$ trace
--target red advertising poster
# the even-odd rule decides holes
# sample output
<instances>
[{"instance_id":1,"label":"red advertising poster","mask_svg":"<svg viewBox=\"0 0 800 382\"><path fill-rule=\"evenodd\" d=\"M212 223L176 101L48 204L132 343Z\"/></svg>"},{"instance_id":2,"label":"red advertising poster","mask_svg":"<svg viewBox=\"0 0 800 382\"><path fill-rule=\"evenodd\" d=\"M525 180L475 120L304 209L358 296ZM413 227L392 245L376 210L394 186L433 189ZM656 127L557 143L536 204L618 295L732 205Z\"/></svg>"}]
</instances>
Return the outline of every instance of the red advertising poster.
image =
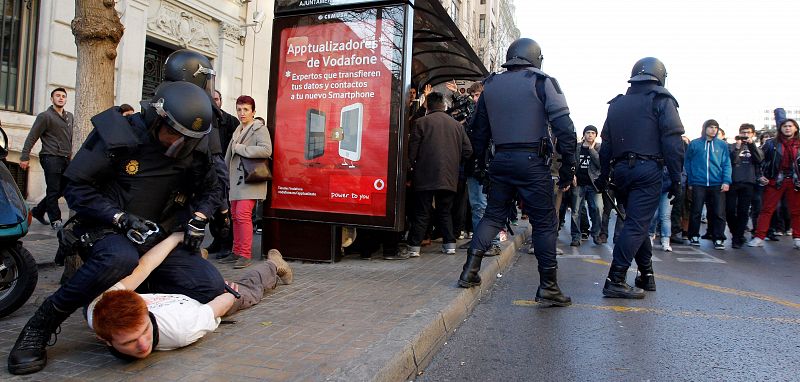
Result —
<instances>
[{"instance_id":1,"label":"red advertising poster","mask_svg":"<svg viewBox=\"0 0 800 382\"><path fill-rule=\"evenodd\" d=\"M285 28L280 32L280 53L276 94L273 175L271 208L281 210L313 211L372 216L387 216L387 202L392 71L395 64L390 58L398 48L392 40L393 33L384 33L384 28L395 29L391 21L378 19L375 12L364 12L355 17L338 17L336 13L318 16L324 21L317 25L301 25Z\"/></svg>"}]
</instances>

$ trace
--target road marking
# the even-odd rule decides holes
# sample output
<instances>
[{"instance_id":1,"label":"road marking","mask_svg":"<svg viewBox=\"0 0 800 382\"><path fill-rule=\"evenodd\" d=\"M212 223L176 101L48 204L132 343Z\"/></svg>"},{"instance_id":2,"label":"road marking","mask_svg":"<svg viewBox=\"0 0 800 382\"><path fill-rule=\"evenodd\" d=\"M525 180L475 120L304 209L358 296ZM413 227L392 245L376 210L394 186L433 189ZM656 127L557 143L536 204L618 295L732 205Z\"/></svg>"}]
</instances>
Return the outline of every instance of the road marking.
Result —
<instances>
[{"instance_id":1,"label":"road marking","mask_svg":"<svg viewBox=\"0 0 800 382\"><path fill-rule=\"evenodd\" d=\"M685 279L674 277L656 273L655 278L675 282L690 286L709 290L721 293L736 295L737 296L751 298L774 303L796 309L800 309L800 303L797 303L772 296L767 295L754 292L746 291L710 284L703 283ZM610 266L610 263L602 260L584 259L583 261L596 264Z\"/></svg>"},{"instance_id":2,"label":"road marking","mask_svg":"<svg viewBox=\"0 0 800 382\"><path fill-rule=\"evenodd\" d=\"M715 257L695 247L687 246L672 250L675 254L690 255L698 255L701 257L681 257L675 259L679 262L704 262L711 263L726 264L727 262L721 259Z\"/></svg>"},{"instance_id":3,"label":"road marking","mask_svg":"<svg viewBox=\"0 0 800 382\"><path fill-rule=\"evenodd\" d=\"M636 313L665 315L677 317L696 318L726 320L742 320L769 323L778 323L796 325L800 325L800 318L780 317L762 317L704 313L695 311L674 311L661 309L642 307L616 306L593 305L587 304L573 304L572 307L604 311L610 311L620 313ZM527 307L540 305L533 300L514 300L511 305Z\"/></svg>"}]
</instances>

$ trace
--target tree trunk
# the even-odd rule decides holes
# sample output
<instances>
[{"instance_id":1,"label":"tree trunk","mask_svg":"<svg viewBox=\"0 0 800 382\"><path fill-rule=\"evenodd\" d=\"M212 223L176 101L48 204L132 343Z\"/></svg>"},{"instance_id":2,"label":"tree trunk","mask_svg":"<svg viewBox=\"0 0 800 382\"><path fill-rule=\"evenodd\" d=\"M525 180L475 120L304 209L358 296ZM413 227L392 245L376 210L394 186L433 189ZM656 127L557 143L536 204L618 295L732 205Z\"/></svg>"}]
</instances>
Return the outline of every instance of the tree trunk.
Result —
<instances>
[{"instance_id":1,"label":"tree trunk","mask_svg":"<svg viewBox=\"0 0 800 382\"><path fill-rule=\"evenodd\" d=\"M77 48L77 65L72 153L76 153L92 129L90 118L114 105L115 92L114 85L116 49L125 30L114 7L115 0L75 0L75 17L72 21L71 26ZM71 277L81 264L79 256L69 256L61 279L62 283Z\"/></svg>"}]
</instances>

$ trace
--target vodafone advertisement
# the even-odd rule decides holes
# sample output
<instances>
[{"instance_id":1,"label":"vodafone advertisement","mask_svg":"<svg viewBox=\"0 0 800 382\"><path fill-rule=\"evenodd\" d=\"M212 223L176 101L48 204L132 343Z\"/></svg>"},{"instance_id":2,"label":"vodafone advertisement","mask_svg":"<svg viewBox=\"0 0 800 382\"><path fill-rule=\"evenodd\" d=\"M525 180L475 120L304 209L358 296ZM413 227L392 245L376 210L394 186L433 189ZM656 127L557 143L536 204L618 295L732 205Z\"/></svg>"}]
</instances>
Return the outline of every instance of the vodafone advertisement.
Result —
<instances>
[{"instance_id":1,"label":"vodafone advertisement","mask_svg":"<svg viewBox=\"0 0 800 382\"><path fill-rule=\"evenodd\" d=\"M283 29L280 35L280 56L276 92L273 172L271 208L279 209L386 217L392 70L386 52L395 48L382 32L390 21L371 18L327 19L318 25L296 26Z\"/></svg>"}]
</instances>

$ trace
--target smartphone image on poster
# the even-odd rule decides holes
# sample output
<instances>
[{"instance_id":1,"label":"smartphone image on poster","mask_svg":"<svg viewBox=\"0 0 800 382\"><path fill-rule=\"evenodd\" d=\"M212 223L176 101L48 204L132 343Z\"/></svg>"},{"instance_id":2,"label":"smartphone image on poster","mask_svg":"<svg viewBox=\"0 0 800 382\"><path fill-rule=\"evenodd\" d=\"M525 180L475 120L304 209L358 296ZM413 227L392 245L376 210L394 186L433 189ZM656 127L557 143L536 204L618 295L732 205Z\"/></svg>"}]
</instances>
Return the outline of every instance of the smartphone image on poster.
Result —
<instances>
[{"instance_id":1,"label":"smartphone image on poster","mask_svg":"<svg viewBox=\"0 0 800 382\"><path fill-rule=\"evenodd\" d=\"M341 127L343 130L343 137L339 144L339 155L343 158L353 161L359 161L361 154L361 147L363 124L363 104L358 103L343 107L341 111Z\"/></svg>"},{"instance_id":2,"label":"smartphone image on poster","mask_svg":"<svg viewBox=\"0 0 800 382\"><path fill-rule=\"evenodd\" d=\"M325 140L325 132L326 118L324 113L315 109L309 109L307 112L306 137L304 155L306 160L316 159L324 154Z\"/></svg>"}]
</instances>

